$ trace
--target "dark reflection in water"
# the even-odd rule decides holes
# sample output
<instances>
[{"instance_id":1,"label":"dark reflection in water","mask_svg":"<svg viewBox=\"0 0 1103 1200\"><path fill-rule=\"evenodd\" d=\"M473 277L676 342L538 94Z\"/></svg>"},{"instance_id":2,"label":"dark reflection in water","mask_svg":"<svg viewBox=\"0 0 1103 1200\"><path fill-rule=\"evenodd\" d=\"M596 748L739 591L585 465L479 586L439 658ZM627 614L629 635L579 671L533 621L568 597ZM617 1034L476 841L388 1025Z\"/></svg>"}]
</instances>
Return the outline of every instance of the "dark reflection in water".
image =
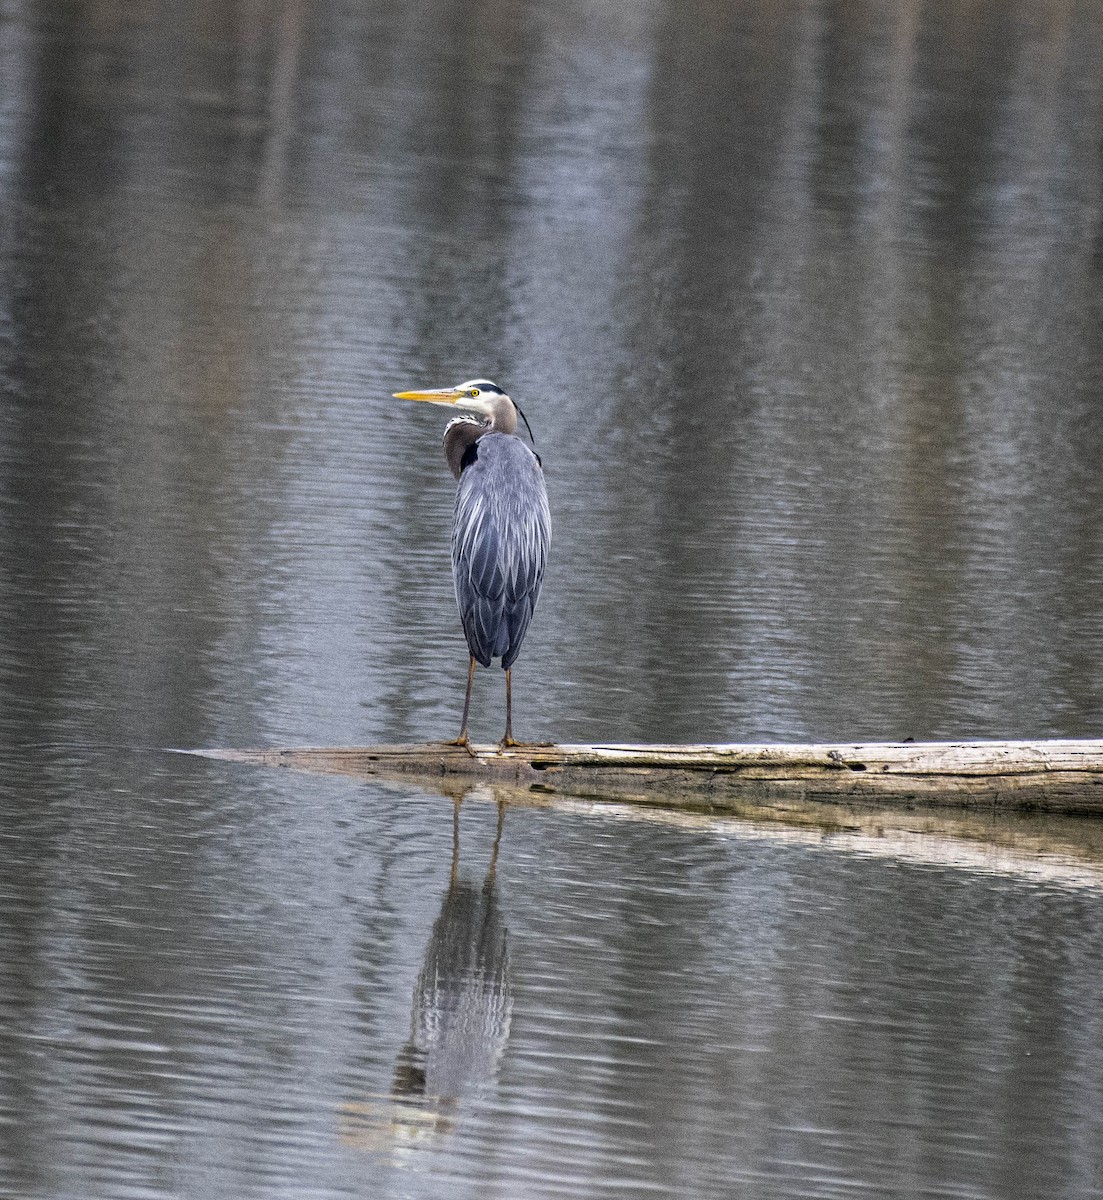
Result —
<instances>
[{"instance_id":1,"label":"dark reflection in water","mask_svg":"<svg viewBox=\"0 0 1103 1200\"><path fill-rule=\"evenodd\" d=\"M460 798L454 802L452 858L449 883L431 932L413 995L410 1036L397 1056L390 1094L391 1104L352 1102L343 1106L343 1141L349 1145L383 1153L398 1164L411 1148L431 1149L435 1138L453 1131L466 1106L480 1099L485 1103L487 1090L495 1081L508 1039L513 1005L507 931L498 901L496 874L505 814L504 803L498 803L498 821L485 878L478 884L460 874Z\"/></svg>"},{"instance_id":2,"label":"dark reflection in water","mask_svg":"<svg viewBox=\"0 0 1103 1200\"><path fill-rule=\"evenodd\" d=\"M324 1197L798 1196L824 1198L854 1194L1079 1200L1093 1195L1103 1166L1102 871L942 844L785 829L576 806L513 810L496 860L497 805L465 801L463 863L441 897L454 845L452 813L442 798L175 757L156 762L114 753L24 774L17 803L4 796L0 903L0 1193L18 1200L76 1196L227 1197L315 1194Z\"/></svg>"},{"instance_id":3,"label":"dark reflection in water","mask_svg":"<svg viewBox=\"0 0 1103 1200\"><path fill-rule=\"evenodd\" d=\"M518 814L497 866L503 892L453 890L435 911L451 832L429 798L150 756L149 747L430 740L457 728L465 652L450 590L447 539L453 484L440 458L438 418L388 399L398 386L490 374L525 405L546 467L558 540L515 683L518 733L566 741L1099 735L1103 730L1103 395L1102 8L1041 0L685 2L229 0L0 0L0 1192L15 1197L741 1195L1097 1196L1102 1175L1097 881L956 859L870 854L730 829L663 827L585 811ZM450 1081L438 1067L451 940L469 918L493 959L509 927L510 981L473 959L470 976L512 1018L504 1051L485 1028ZM351 1104L378 1098L437 1123L458 1088L457 1119L408 1166L382 1165L344 1134ZM474 736L496 737L496 680L480 675ZM464 816L489 848L497 812L474 804ZM397 1101L398 1085L425 1080L425 1097Z\"/></svg>"},{"instance_id":4,"label":"dark reflection in water","mask_svg":"<svg viewBox=\"0 0 1103 1200\"><path fill-rule=\"evenodd\" d=\"M507 931L497 901L495 876L505 807L499 803L498 828L485 880L479 885L459 877L459 801L456 802L451 879L431 934L413 998L411 1034L396 1063L393 1092L396 1099L424 1100L448 1115L464 1095L492 1083L509 1034L512 999L510 989Z\"/></svg>"}]
</instances>

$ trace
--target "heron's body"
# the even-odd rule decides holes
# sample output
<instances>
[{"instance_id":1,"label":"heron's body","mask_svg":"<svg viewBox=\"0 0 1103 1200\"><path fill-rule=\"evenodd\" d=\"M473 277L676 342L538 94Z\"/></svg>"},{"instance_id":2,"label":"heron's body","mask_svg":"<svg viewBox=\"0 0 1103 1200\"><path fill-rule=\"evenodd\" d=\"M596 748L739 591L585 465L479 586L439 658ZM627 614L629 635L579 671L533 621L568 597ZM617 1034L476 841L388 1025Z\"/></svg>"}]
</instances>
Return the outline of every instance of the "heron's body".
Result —
<instances>
[{"instance_id":1,"label":"heron's body","mask_svg":"<svg viewBox=\"0 0 1103 1200\"><path fill-rule=\"evenodd\" d=\"M539 597L550 538L550 517L542 469L536 455L515 436L488 430L471 443L457 489L452 530L452 567L457 604L470 653L485 668L498 657L507 670L516 660Z\"/></svg>"},{"instance_id":2,"label":"heron's body","mask_svg":"<svg viewBox=\"0 0 1103 1200\"><path fill-rule=\"evenodd\" d=\"M551 535L550 515L540 459L514 434L519 410L509 397L490 381L478 380L447 390L398 393L398 397L459 405L484 415L482 420L467 416L449 421L444 438L445 456L458 483L452 529L452 569L457 604L470 654L468 684L459 743L467 745L467 723L475 662L488 666L498 657L506 673L506 730L503 744L513 744L511 726L511 668L516 659L539 598Z\"/></svg>"}]
</instances>

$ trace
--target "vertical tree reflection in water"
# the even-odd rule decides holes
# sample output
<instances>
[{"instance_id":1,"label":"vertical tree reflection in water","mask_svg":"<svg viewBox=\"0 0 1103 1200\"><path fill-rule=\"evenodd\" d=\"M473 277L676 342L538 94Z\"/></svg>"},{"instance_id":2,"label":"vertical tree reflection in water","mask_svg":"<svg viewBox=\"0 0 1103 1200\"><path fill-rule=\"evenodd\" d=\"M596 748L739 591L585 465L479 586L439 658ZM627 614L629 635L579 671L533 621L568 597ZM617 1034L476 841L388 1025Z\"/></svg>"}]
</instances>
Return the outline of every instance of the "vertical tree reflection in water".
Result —
<instances>
[{"instance_id":1,"label":"vertical tree reflection in water","mask_svg":"<svg viewBox=\"0 0 1103 1200\"><path fill-rule=\"evenodd\" d=\"M504 803L499 801L497 827L485 876L480 884L460 876L460 810L463 798L456 798L453 816L453 845L449 883L429 939L413 995L410 1036L397 1056L389 1103L381 1105L355 1103L345 1106L345 1139L351 1143L396 1154L413 1142L452 1130L464 1099L475 1099L494 1083L510 1031L512 1001L507 930L497 901L496 870L504 822Z\"/></svg>"}]
</instances>

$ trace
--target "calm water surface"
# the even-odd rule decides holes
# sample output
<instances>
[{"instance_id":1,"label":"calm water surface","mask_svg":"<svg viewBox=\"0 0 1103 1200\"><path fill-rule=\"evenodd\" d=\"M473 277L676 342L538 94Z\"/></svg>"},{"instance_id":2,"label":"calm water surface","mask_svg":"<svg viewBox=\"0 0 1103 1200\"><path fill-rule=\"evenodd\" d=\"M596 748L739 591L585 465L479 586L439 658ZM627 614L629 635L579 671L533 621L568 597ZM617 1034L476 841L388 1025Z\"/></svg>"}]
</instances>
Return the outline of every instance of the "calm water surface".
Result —
<instances>
[{"instance_id":1,"label":"calm water surface","mask_svg":"<svg viewBox=\"0 0 1103 1200\"><path fill-rule=\"evenodd\" d=\"M568 742L1103 735L1103 262L1103 6L1036 3L399 2L0 0L0 1193L16 1200L198 1197L1103 1197L1103 875L1098 854L1062 860L944 843L637 816L618 808L509 806L472 796L454 833L452 802L432 793L249 769L162 753L159 748L437 739L458 727L465 661L446 562L452 483L440 455L441 411L391 401L390 392L489 374L521 400L546 464L556 535L542 603L515 675L517 733ZM501 732L501 678L481 672L472 729L482 739Z\"/></svg>"}]
</instances>

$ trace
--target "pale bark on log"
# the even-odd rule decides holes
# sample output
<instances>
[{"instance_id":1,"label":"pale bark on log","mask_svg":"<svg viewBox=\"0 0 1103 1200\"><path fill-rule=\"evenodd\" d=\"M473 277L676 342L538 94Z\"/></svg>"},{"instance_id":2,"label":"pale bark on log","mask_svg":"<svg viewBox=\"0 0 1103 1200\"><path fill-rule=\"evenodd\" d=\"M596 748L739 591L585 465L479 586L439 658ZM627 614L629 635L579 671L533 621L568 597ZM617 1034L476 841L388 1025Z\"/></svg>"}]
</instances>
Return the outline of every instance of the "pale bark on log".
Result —
<instances>
[{"instance_id":1,"label":"pale bark on log","mask_svg":"<svg viewBox=\"0 0 1103 1200\"><path fill-rule=\"evenodd\" d=\"M197 751L211 758L373 779L422 778L440 783L450 779L460 791L481 781L526 788L532 791L614 800L631 800L730 813L752 804L816 801L908 806L913 804L1103 815L1103 739L1072 740L780 745L531 745L501 750L495 746L472 747L475 753L447 744L359 747Z\"/></svg>"}]
</instances>

